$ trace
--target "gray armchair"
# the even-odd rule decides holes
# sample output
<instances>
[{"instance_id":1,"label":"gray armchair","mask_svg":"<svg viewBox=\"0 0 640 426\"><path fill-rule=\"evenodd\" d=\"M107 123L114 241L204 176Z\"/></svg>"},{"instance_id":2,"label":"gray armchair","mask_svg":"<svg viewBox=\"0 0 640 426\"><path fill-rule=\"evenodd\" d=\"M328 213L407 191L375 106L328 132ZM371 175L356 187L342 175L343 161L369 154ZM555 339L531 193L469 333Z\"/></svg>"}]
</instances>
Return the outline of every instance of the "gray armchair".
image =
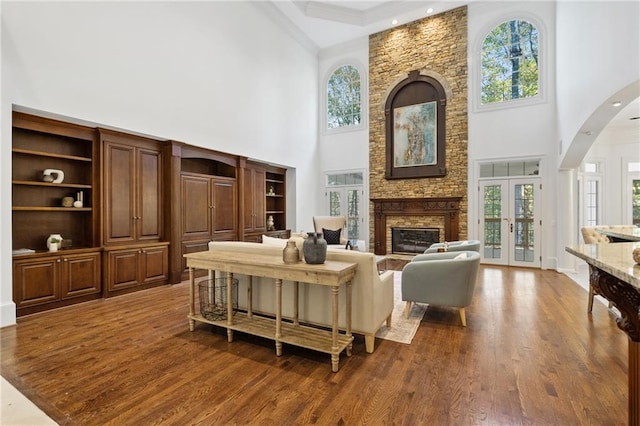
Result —
<instances>
[{"instance_id":1,"label":"gray armchair","mask_svg":"<svg viewBox=\"0 0 640 426\"><path fill-rule=\"evenodd\" d=\"M447 252L418 255L403 268L401 278L402 300L407 302L405 308L405 317L409 315L412 303L424 303L441 306L458 307L462 325L466 327L465 307L471 303L475 287L480 260L480 254L474 251L452 252Z\"/></svg>"},{"instance_id":2,"label":"gray armchair","mask_svg":"<svg viewBox=\"0 0 640 426\"><path fill-rule=\"evenodd\" d=\"M460 241L456 241L448 242L448 251L473 251L480 252L480 240L462 240ZM445 243L434 243L423 253L436 253L438 248L443 248Z\"/></svg>"}]
</instances>

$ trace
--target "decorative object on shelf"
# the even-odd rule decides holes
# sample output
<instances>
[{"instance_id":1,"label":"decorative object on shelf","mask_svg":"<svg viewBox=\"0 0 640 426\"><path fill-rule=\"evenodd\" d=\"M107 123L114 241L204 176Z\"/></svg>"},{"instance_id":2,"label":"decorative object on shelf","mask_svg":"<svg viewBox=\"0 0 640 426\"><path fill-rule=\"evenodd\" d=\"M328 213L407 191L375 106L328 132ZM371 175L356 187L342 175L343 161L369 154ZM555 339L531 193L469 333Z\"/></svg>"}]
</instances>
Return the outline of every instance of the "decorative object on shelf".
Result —
<instances>
[{"instance_id":1,"label":"decorative object on shelf","mask_svg":"<svg viewBox=\"0 0 640 426\"><path fill-rule=\"evenodd\" d=\"M46 245L47 245L48 250L53 252L58 250L59 247L62 242L63 238L60 234L52 234L48 237Z\"/></svg>"},{"instance_id":2,"label":"decorative object on shelf","mask_svg":"<svg viewBox=\"0 0 640 426\"><path fill-rule=\"evenodd\" d=\"M445 240L443 247L439 247L437 248L437 252L447 252L448 250L449 243L446 241Z\"/></svg>"},{"instance_id":3,"label":"decorative object on shelf","mask_svg":"<svg viewBox=\"0 0 640 426\"><path fill-rule=\"evenodd\" d=\"M73 207L74 203L74 198L72 197L63 197L62 200L62 206L65 207Z\"/></svg>"},{"instance_id":4,"label":"decorative object on shelf","mask_svg":"<svg viewBox=\"0 0 640 426\"><path fill-rule=\"evenodd\" d=\"M640 264L640 247L636 247L633 251L633 257L634 261L638 264Z\"/></svg>"},{"instance_id":5,"label":"decorative object on shelf","mask_svg":"<svg viewBox=\"0 0 640 426\"><path fill-rule=\"evenodd\" d=\"M78 196L77 197L76 201L73 202L73 206L77 208L79 208L83 207L83 192L81 191L79 191L76 196Z\"/></svg>"},{"instance_id":6,"label":"decorative object on shelf","mask_svg":"<svg viewBox=\"0 0 640 426\"><path fill-rule=\"evenodd\" d=\"M327 242L323 237L321 233L309 232L308 237L304 240L303 247L304 258L306 263L311 264L322 264L326 261L327 247Z\"/></svg>"},{"instance_id":7,"label":"decorative object on shelf","mask_svg":"<svg viewBox=\"0 0 640 426\"><path fill-rule=\"evenodd\" d=\"M298 263L300 258L299 253L299 249L298 249L294 240L288 240L284 249L283 250L283 260L285 264L293 264Z\"/></svg>"},{"instance_id":8,"label":"decorative object on shelf","mask_svg":"<svg viewBox=\"0 0 640 426\"><path fill-rule=\"evenodd\" d=\"M276 195L274 191L274 186L272 185L270 185L269 190L267 194L268 195L272 196Z\"/></svg>"},{"instance_id":9,"label":"decorative object on shelf","mask_svg":"<svg viewBox=\"0 0 640 426\"><path fill-rule=\"evenodd\" d=\"M44 182L55 183L62 183L64 179L64 173L62 170L56 169L46 169L43 171L42 178L43 183Z\"/></svg>"},{"instance_id":10,"label":"decorative object on shelf","mask_svg":"<svg viewBox=\"0 0 640 426\"><path fill-rule=\"evenodd\" d=\"M267 221L267 229L268 231L272 231L275 230L274 219L272 215L269 215Z\"/></svg>"}]
</instances>

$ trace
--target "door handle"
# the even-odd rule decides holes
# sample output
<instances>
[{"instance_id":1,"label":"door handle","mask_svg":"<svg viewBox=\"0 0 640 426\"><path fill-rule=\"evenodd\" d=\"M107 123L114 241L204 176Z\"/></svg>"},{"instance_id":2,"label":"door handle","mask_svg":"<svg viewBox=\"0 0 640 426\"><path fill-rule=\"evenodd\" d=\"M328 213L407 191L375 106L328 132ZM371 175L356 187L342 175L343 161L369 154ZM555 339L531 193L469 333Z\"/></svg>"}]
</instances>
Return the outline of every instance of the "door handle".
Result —
<instances>
[{"instance_id":1,"label":"door handle","mask_svg":"<svg viewBox=\"0 0 640 426\"><path fill-rule=\"evenodd\" d=\"M510 232L514 233L513 232L513 223L511 223L510 226Z\"/></svg>"}]
</instances>

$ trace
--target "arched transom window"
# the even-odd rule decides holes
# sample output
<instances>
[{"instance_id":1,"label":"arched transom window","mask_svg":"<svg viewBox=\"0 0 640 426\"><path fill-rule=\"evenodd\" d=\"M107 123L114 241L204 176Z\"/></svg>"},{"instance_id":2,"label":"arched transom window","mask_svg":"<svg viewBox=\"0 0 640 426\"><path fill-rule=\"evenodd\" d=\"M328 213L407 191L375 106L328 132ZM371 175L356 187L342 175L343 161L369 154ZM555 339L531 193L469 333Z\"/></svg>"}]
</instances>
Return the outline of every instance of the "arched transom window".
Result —
<instances>
[{"instance_id":1,"label":"arched transom window","mask_svg":"<svg viewBox=\"0 0 640 426\"><path fill-rule=\"evenodd\" d=\"M539 38L538 29L532 23L525 20L509 20L493 28L483 41L481 53L481 105L534 97L539 94Z\"/></svg>"}]
</instances>

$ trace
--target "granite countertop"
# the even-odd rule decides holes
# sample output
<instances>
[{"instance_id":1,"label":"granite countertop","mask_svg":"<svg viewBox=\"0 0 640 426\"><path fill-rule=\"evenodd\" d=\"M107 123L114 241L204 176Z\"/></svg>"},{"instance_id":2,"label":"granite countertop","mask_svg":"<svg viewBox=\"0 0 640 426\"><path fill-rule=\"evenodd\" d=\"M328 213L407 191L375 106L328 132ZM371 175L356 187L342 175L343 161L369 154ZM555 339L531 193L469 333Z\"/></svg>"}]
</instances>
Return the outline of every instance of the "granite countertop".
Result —
<instances>
[{"instance_id":1,"label":"granite countertop","mask_svg":"<svg viewBox=\"0 0 640 426\"><path fill-rule=\"evenodd\" d=\"M626 232L619 232L614 229L597 229L597 232L612 237L629 241L640 241L640 228L636 227Z\"/></svg>"},{"instance_id":2,"label":"granite countertop","mask_svg":"<svg viewBox=\"0 0 640 426\"><path fill-rule=\"evenodd\" d=\"M632 256L633 249L640 246L640 242L628 242L624 243L615 243L589 244L569 246L565 247L566 251L584 260L588 263L609 274L640 289L640 265L635 263Z\"/></svg>"}]
</instances>

